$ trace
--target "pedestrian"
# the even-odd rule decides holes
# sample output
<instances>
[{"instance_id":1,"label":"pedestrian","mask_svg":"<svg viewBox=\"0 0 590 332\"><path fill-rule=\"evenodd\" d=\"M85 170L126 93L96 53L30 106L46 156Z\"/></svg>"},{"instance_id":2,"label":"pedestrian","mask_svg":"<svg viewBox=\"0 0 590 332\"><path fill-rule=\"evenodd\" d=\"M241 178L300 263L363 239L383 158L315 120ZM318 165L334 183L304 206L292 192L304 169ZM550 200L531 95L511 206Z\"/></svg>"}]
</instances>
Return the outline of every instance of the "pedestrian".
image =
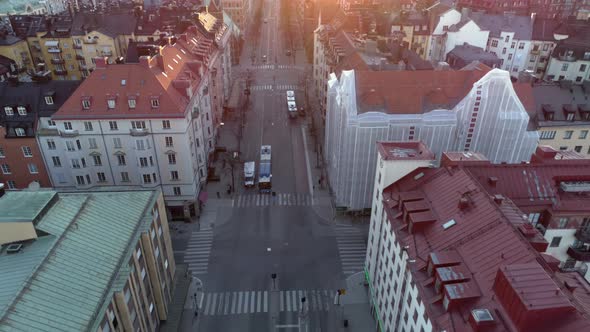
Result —
<instances>
[{"instance_id":1,"label":"pedestrian","mask_svg":"<svg viewBox=\"0 0 590 332\"><path fill-rule=\"evenodd\" d=\"M231 192L230 189L227 189L227 195L229 196Z\"/></svg>"},{"instance_id":2,"label":"pedestrian","mask_svg":"<svg viewBox=\"0 0 590 332\"><path fill-rule=\"evenodd\" d=\"M220 197L220 193L221 192L217 191L217 196L218 200Z\"/></svg>"}]
</instances>

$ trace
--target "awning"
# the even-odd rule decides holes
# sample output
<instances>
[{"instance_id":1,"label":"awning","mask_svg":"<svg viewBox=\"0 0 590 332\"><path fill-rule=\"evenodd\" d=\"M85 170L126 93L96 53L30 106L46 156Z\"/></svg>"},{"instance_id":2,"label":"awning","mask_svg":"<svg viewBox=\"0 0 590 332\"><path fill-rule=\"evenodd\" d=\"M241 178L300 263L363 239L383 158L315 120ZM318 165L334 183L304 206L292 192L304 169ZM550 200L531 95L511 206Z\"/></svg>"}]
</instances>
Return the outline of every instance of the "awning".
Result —
<instances>
[{"instance_id":1,"label":"awning","mask_svg":"<svg viewBox=\"0 0 590 332\"><path fill-rule=\"evenodd\" d=\"M50 47L57 47L59 45L59 41L55 40L49 40L45 42L45 46Z\"/></svg>"}]
</instances>

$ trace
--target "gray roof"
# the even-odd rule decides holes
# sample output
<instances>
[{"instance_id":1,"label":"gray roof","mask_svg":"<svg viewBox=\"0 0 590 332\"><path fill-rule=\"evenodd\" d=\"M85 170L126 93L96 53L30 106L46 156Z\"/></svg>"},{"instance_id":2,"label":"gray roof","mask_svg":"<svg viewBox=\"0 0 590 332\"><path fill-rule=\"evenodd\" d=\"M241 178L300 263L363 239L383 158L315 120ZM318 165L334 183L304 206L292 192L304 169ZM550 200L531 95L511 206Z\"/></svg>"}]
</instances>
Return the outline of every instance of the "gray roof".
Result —
<instances>
[{"instance_id":1,"label":"gray roof","mask_svg":"<svg viewBox=\"0 0 590 332\"><path fill-rule=\"evenodd\" d=\"M499 58L493 53L484 51L483 48L478 47L468 44L459 45L454 48L449 52L458 57L468 62L475 61L499 61Z\"/></svg>"},{"instance_id":2,"label":"gray roof","mask_svg":"<svg viewBox=\"0 0 590 332\"><path fill-rule=\"evenodd\" d=\"M137 18L131 13L110 13L106 14L98 13L84 13L80 12L74 17L74 21L72 25L72 35L84 35L88 32L95 30L113 38L122 35L131 35L135 30L137 23Z\"/></svg>"},{"instance_id":3,"label":"gray roof","mask_svg":"<svg viewBox=\"0 0 590 332\"><path fill-rule=\"evenodd\" d=\"M541 126L549 126L553 125L568 126L576 124L582 124L589 125L590 121L583 120L579 111L575 111L574 123L566 120L566 115L564 111L564 105L569 105L565 107L572 107L577 110L580 105L585 105L582 107L590 108L590 103L588 99L590 92L586 92L582 86L574 85L568 88L555 84L533 86L533 92L535 104L535 111L537 123ZM544 105L550 105L550 108L554 110L553 116L553 120L545 120L543 109Z\"/></svg>"},{"instance_id":4,"label":"gray roof","mask_svg":"<svg viewBox=\"0 0 590 332\"><path fill-rule=\"evenodd\" d=\"M17 37L12 35L6 35L1 37L0 38L0 46L6 46L15 44L23 40L23 39Z\"/></svg>"},{"instance_id":5,"label":"gray roof","mask_svg":"<svg viewBox=\"0 0 590 332\"><path fill-rule=\"evenodd\" d=\"M555 41L554 36L554 32L561 23L560 21L553 19L535 19L532 35L533 40L542 41Z\"/></svg>"},{"instance_id":6,"label":"gray roof","mask_svg":"<svg viewBox=\"0 0 590 332\"><path fill-rule=\"evenodd\" d=\"M533 25L530 16L520 16L509 14L504 15L500 14L471 13L470 18L483 30L490 30L490 37L500 37L502 32L514 32L514 38L520 40L531 40L532 36Z\"/></svg>"},{"instance_id":7,"label":"gray roof","mask_svg":"<svg viewBox=\"0 0 590 332\"><path fill-rule=\"evenodd\" d=\"M120 290L129 275L128 261L132 254L141 232L146 231L152 219L151 208L158 196L155 191L59 193L58 197L35 227L43 235L33 242L25 243L21 253L13 254L0 253L0 331L82 331L90 329L104 314L106 300L110 301L114 292ZM10 191L0 201L14 194Z\"/></svg>"}]
</instances>

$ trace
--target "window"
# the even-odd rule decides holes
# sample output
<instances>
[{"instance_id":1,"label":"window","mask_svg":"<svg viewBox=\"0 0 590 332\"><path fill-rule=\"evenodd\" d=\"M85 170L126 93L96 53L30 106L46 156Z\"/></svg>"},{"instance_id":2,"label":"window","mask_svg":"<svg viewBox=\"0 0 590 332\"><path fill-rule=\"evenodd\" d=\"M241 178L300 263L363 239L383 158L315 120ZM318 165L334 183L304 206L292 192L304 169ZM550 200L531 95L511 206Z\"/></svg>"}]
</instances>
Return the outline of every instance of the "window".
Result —
<instances>
[{"instance_id":1,"label":"window","mask_svg":"<svg viewBox=\"0 0 590 332\"><path fill-rule=\"evenodd\" d=\"M14 112L12 107L7 106L5 107L4 108L5 112L7 116L11 116L14 115Z\"/></svg>"},{"instance_id":2,"label":"window","mask_svg":"<svg viewBox=\"0 0 590 332\"><path fill-rule=\"evenodd\" d=\"M136 100L134 99L128 99L128 105L130 109L135 109L136 107Z\"/></svg>"},{"instance_id":3,"label":"window","mask_svg":"<svg viewBox=\"0 0 590 332\"><path fill-rule=\"evenodd\" d=\"M80 164L78 159L71 159L72 168L77 169L81 168L80 167Z\"/></svg>"},{"instance_id":4,"label":"window","mask_svg":"<svg viewBox=\"0 0 590 332\"><path fill-rule=\"evenodd\" d=\"M152 182L151 179L151 175L149 174L144 174L142 176L143 178L143 182L144 184L148 184Z\"/></svg>"},{"instance_id":5,"label":"window","mask_svg":"<svg viewBox=\"0 0 590 332\"><path fill-rule=\"evenodd\" d=\"M3 148L1 146L0 148L0 158L5 158L5 153Z\"/></svg>"},{"instance_id":6,"label":"window","mask_svg":"<svg viewBox=\"0 0 590 332\"><path fill-rule=\"evenodd\" d=\"M104 172L98 172L97 175L98 182L106 182L106 177Z\"/></svg>"},{"instance_id":7,"label":"window","mask_svg":"<svg viewBox=\"0 0 590 332\"><path fill-rule=\"evenodd\" d=\"M165 141L166 147L173 147L173 138L171 137L165 137Z\"/></svg>"},{"instance_id":8,"label":"window","mask_svg":"<svg viewBox=\"0 0 590 332\"><path fill-rule=\"evenodd\" d=\"M76 181L78 185L84 185L85 183L84 177L82 176L76 176Z\"/></svg>"},{"instance_id":9,"label":"window","mask_svg":"<svg viewBox=\"0 0 590 332\"><path fill-rule=\"evenodd\" d=\"M145 121L131 121L132 128L135 129L144 129L146 128Z\"/></svg>"},{"instance_id":10,"label":"window","mask_svg":"<svg viewBox=\"0 0 590 332\"><path fill-rule=\"evenodd\" d=\"M116 121L109 121L110 130L113 131L119 130L118 129L118 125Z\"/></svg>"},{"instance_id":11,"label":"window","mask_svg":"<svg viewBox=\"0 0 590 332\"><path fill-rule=\"evenodd\" d=\"M583 78L582 76L577 76L575 80L577 82L581 82Z\"/></svg>"},{"instance_id":12,"label":"window","mask_svg":"<svg viewBox=\"0 0 590 332\"><path fill-rule=\"evenodd\" d=\"M575 113L567 113L566 120L569 121L573 121L575 117Z\"/></svg>"},{"instance_id":13,"label":"window","mask_svg":"<svg viewBox=\"0 0 590 332\"><path fill-rule=\"evenodd\" d=\"M54 101L53 103L53 97L51 96L45 96L45 103L48 105L53 105Z\"/></svg>"},{"instance_id":14,"label":"window","mask_svg":"<svg viewBox=\"0 0 590 332\"><path fill-rule=\"evenodd\" d=\"M549 48L549 44L544 44L543 47L543 51L547 51Z\"/></svg>"},{"instance_id":15,"label":"window","mask_svg":"<svg viewBox=\"0 0 590 332\"><path fill-rule=\"evenodd\" d=\"M59 157L57 156L53 156L52 159L54 167L61 167L62 165L61 166L61 161Z\"/></svg>"},{"instance_id":16,"label":"window","mask_svg":"<svg viewBox=\"0 0 590 332\"><path fill-rule=\"evenodd\" d=\"M581 153L582 149L582 146L575 146L574 149L575 152Z\"/></svg>"},{"instance_id":17,"label":"window","mask_svg":"<svg viewBox=\"0 0 590 332\"><path fill-rule=\"evenodd\" d=\"M569 221L567 217L562 217L560 218L559 219L559 228L561 228L562 229L567 227L568 221Z\"/></svg>"},{"instance_id":18,"label":"window","mask_svg":"<svg viewBox=\"0 0 590 332\"><path fill-rule=\"evenodd\" d=\"M172 128L170 126L170 121L168 120L162 120L162 128L164 129L168 129Z\"/></svg>"},{"instance_id":19,"label":"window","mask_svg":"<svg viewBox=\"0 0 590 332\"><path fill-rule=\"evenodd\" d=\"M567 71L567 70L569 66L569 64L567 63L563 63L562 66L561 71Z\"/></svg>"},{"instance_id":20,"label":"window","mask_svg":"<svg viewBox=\"0 0 590 332\"><path fill-rule=\"evenodd\" d=\"M579 139L586 139L586 138L588 134L588 130L581 130L579 135Z\"/></svg>"},{"instance_id":21,"label":"window","mask_svg":"<svg viewBox=\"0 0 590 332\"><path fill-rule=\"evenodd\" d=\"M550 245L550 247L558 247L562 238L561 236L556 236L552 238Z\"/></svg>"},{"instance_id":22,"label":"window","mask_svg":"<svg viewBox=\"0 0 590 332\"><path fill-rule=\"evenodd\" d=\"M505 42L508 43L509 41L510 36L506 36L505 38Z\"/></svg>"},{"instance_id":23,"label":"window","mask_svg":"<svg viewBox=\"0 0 590 332\"><path fill-rule=\"evenodd\" d=\"M51 120L48 120L47 123L49 127L55 127L56 125L55 121Z\"/></svg>"},{"instance_id":24,"label":"window","mask_svg":"<svg viewBox=\"0 0 590 332\"><path fill-rule=\"evenodd\" d=\"M18 106L17 108L19 115L24 116L28 115L27 114L26 108L22 106Z\"/></svg>"},{"instance_id":25,"label":"window","mask_svg":"<svg viewBox=\"0 0 590 332\"><path fill-rule=\"evenodd\" d=\"M516 45L516 42L513 41L511 44L511 47L509 48L514 49Z\"/></svg>"},{"instance_id":26,"label":"window","mask_svg":"<svg viewBox=\"0 0 590 332\"><path fill-rule=\"evenodd\" d=\"M36 174L38 173L38 169L36 165L36 164L31 163L29 164L28 165L28 169L31 174Z\"/></svg>"},{"instance_id":27,"label":"window","mask_svg":"<svg viewBox=\"0 0 590 332\"><path fill-rule=\"evenodd\" d=\"M7 164L3 164L0 166L2 170L3 175L4 174L11 174L11 170L9 165Z\"/></svg>"},{"instance_id":28,"label":"window","mask_svg":"<svg viewBox=\"0 0 590 332\"><path fill-rule=\"evenodd\" d=\"M122 166L126 165L126 163L125 156L123 155L117 155L118 165Z\"/></svg>"},{"instance_id":29,"label":"window","mask_svg":"<svg viewBox=\"0 0 590 332\"><path fill-rule=\"evenodd\" d=\"M130 182L129 177L129 176L128 172L123 172L119 173L121 174L121 181L124 182Z\"/></svg>"},{"instance_id":30,"label":"window","mask_svg":"<svg viewBox=\"0 0 590 332\"><path fill-rule=\"evenodd\" d=\"M179 178L178 171L172 171L170 172L171 176L171 180L178 180Z\"/></svg>"},{"instance_id":31,"label":"window","mask_svg":"<svg viewBox=\"0 0 590 332\"><path fill-rule=\"evenodd\" d=\"M71 122L64 122L64 129L67 130L72 130L73 128Z\"/></svg>"},{"instance_id":32,"label":"window","mask_svg":"<svg viewBox=\"0 0 590 332\"><path fill-rule=\"evenodd\" d=\"M85 131L92 131L93 129L93 127L92 122L86 121L84 123Z\"/></svg>"},{"instance_id":33,"label":"window","mask_svg":"<svg viewBox=\"0 0 590 332\"><path fill-rule=\"evenodd\" d=\"M565 131L564 135L564 139L571 139L573 134L573 131L572 130L569 130Z\"/></svg>"},{"instance_id":34,"label":"window","mask_svg":"<svg viewBox=\"0 0 590 332\"><path fill-rule=\"evenodd\" d=\"M181 194L181 188L179 187L173 187L173 191L175 196L180 196Z\"/></svg>"},{"instance_id":35,"label":"window","mask_svg":"<svg viewBox=\"0 0 590 332\"><path fill-rule=\"evenodd\" d=\"M585 64L581 64L579 70L581 72L585 72L587 68L587 65Z\"/></svg>"},{"instance_id":36,"label":"window","mask_svg":"<svg viewBox=\"0 0 590 332\"><path fill-rule=\"evenodd\" d=\"M152 98L151 100L151 104L152 108L156 108L159 107L159 99L156 98Z\"/></svg>"},{"instance_id":37,"label":"window","mask_svg":"<svg viewBox=\"0 0 590 332\"><path fill-rule=\"evenodd\" d=\"M525 43L524 42L520 42L519 45L518 49L524 49Z\"/></svg>"},{"instance_id":38,"label":"window","mask_svg":"<svg viewBox=\"0 0 590 332\"><path fill-rule=\"evenodd\" d=\"M15 128L15 132L17 136L21 137L26 135L25 130L22 128Z\"/></svg>"},{"instance_id":39,"label":"window","mask_svg":"<svg viewBox=\"0 0 590 332\"><path fill-rule=\"evenodd\" d=\"M200 142L199 138L196 138L196 146L199 147L200 147Z\"/></svg>"},{"instance_id":40,"label":"window","mask_svg":"<svg viewBox=\"0 0 590 332\"><path fill-rule=\"evenodd\" d=\"M8 188L9 189L16 189L16 185L15 181L11 180L9 180L8 182L7 180Z\"/></svg>"},{"instance_id":41,"label":"window","mask_svg":"<svg viewBox=\"0 0 590 332\"><path fill-rule=\"evenodd\" d=\"M503 48L502 53L502 54L506 54L507 50L507 48Z\"/></svg>"},{"instance_id":42,"label":"window","mask_svg":"<svg viewBox=\"0 0 590 332\"><path fill-rule=\"evenodd\" d=\"M33 156L31 148L27 146L23 146L22 148L23 154L26 157L31 157Z\"/></svg>"},{"instance_id":43,"label":"window","mask_svg":"<svg viewBox=\"0 0 590 332\"><path fill-rule=\"evenodd\" d=\"M73 141L66 141L66 145L67 151L76 151L75 146Z\"/></svg>"},{"instance_id":44,"label":"window","mask_svg":"<svg viewBox=\"0 0 590 332\"><path fill-rule=\"evenodd\" d=\"M561 151L565 151L569 148L566 146L560 146L559 149Z\"/></svg>"},{"instance_id":45,"label":"window","mask_svg":"<svg viewBox=\"0 0 590 332\"><path fill-rule=\"evenodd\" d=\"M110 109L114 109L116 105L115 99L112 98L107 100L107 107Z\"/></svg>"},{"instance_id":46,"label":"window","mask_svg":"<svg viewBox=\"0 0 590 332\"><path fill-rule=\"evenodd\" d=\"M88 140L89 144L89 148L92 149L97 149L97 145L96 138L89 138Z\"/></svg>"},{"instance_id":47,"label":"window","mask_svg":"<svg viewBox=\"0 0 590 332\"><path fill-rule=\"evenodd\" d=\"M506 59L511 60L512 59L512 55L513 55L511 52L509 55L508 53L508 58Z\"/></svg>"},{"instance_id":48,"label":"window","mask_svg":"<svg viewBox=\"0 0 590 332\"><path fill-rule=\"evenodd\" d=\"M494 40L496 39L492 40L491 45L493 47L497 47L498 45L498 40Z\"/></svg>"},{"instance_id":49,"label":"window","mask_svg":"<svg viewBox=\"0 0 590 332\"><path fill-rule=\"evenodd\" d=\"M140 157L139 159L140 163L140 167L146 167L148 166L148 162L147 157Z\"/></svg>"},{"instance_id":50,"label":"window","mask_svg":"<svg viewBox=\"0 0 590 332\"><path fill-rule=\"evenodd\" d=\"M117 137L115 138L113 138L113 142L114 148L122 148L121 139Z\"/></svg>"},{"instance_id":51,"label":"window","mask_svg":"<svg viewBox=\"0 0 590 332\"><path fill-rule=\"evenodd\" d=\"M136 146L137 150L145 150L145 148L144 141L140 139L141 140L136 140Z\"/></svg>"},{"instance_id":52,"label":"window","mask_svg":"<svg viewBox=\"0 0 590 332\"><path fill-rule=\"evenodd\" d=\"M101 157L97 155L93 156L94 165L97 166L102 166L102 164Z\"/></svg>"},{"instance_id":53,"label":"window","mask_svg":"<svg viewBox=\"0 0 590 332\"><path fill-rule=\"evenodd\" d=\"M168 157L169 164L176 164L176 159L175 154L169 154Z\"/></svg>"},{"instance_id":54,"label":"window","mask_svg":"<svg viewBox=\"0 0 590 332\"><path fill-rule=\"evenodd\" d=\"M90 109L91 104L90 99L83 99L82 102L83 109Z\"/></svg>"}]
</instances>

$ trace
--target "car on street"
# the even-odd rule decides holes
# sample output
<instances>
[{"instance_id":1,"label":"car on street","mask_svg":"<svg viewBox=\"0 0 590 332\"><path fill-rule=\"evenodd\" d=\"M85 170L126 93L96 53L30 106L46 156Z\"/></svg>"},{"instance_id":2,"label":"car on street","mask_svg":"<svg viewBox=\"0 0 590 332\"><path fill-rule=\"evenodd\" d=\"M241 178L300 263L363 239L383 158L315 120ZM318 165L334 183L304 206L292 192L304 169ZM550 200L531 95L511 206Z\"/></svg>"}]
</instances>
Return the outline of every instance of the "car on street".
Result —
<instances>
[{"instance_id":1,"label":"car on street","mask_svg":"<svg viewBox=\"0 0 590 332\"><path fill-rule=\"evenodd\" d=\"M265 64L267 60L267 56L265 55L262 56L262 60Z\"/></svg>"},{"instance_id":2,"label":"car on street","mask_svg":"<svg viewBox=\"0 0 590 332\"><path fill-rule=\"evenodd\" d=\"M291 56L291 50L286 50L286 54L287 56Z\"/></svg>"},{"instance_id":3,"label":"car on street","mask_svg":"<svg viewBox=\"0 0 590 332\"><path fill-rule=\"evenodd\" d=\"M290 118L296 118L297 116L297 109L296 102L294 101L288 101L287 103L289 115Z\"/></svg>"},{"instance_id":4,"label":"car on street","mask_svg":"<svg viewBox=\"0 0 590 332\"><path fill-rule=\"evenodd\" d=\"M295 94L293 90L288 90L287 92L286 90L287 97L287 101L295 101Z\"/></svg>"}]
</instances>

